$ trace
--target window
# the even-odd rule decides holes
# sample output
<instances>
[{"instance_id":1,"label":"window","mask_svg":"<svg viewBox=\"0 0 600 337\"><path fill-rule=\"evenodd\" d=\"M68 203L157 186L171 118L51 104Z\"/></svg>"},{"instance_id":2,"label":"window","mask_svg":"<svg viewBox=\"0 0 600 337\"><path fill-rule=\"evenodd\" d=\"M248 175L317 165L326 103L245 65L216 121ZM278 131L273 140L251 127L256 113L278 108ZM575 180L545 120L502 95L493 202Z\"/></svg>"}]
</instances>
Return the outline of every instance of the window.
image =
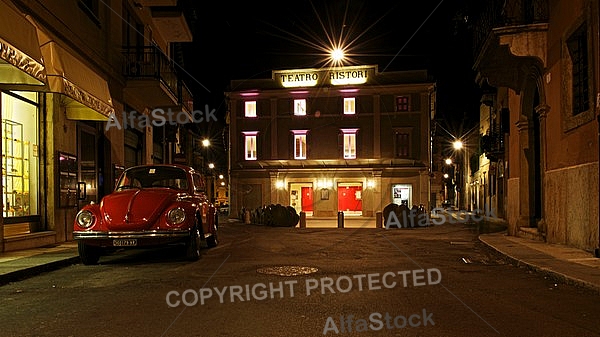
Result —
<instances>
[{"instance_id":1,"label":"window","mask_svg":"<svg viewBox=\"0 0 600 337\"><path fill-rule=\"evenodd\" d=\"M344 114L354 114L356 113L355 104L355 98L353 97L346 97L348 98L344 98Z\"/></svg>"},{"instance_id":2,"label":"window","mask_svg":"<svg viewBox=\"0 0 600 337\"><path fill-rule=\"evenodd\" d=\"M2 216L6 218L13 217L39 215L38 202L39 192L41 185L39 179L39 101L37 92L21 92L17 91L11 92L0 92L0 100L2 151L2 193L3 203Z\"/></svg>"},{"instance_id":3,"label":"window","mask_svg":"<svg viewBox=\"0 0 600 337\"><path fill-rule=\"evenodd\" d=\"M407 96L397 96L396 99L396 111L400 112L409 111L410 111L409 102L409 97Z\"/></svg>"},{"instance_id":4,"label":"window","mask_svg":"<svg viewBox=\"0 0 600 337\"><path fill-rule=\"evenodd\" d=\"M306 99L294 99L294 115L301 116L306 115Z\"/></svg>"},{"instance_id":5,"label":"window","mask_svg":"<svg viewBox=\"0 0 600 337\"><path fill-rule=\"evenodd\" d=\"M343 155L344 159L356 159L356 134L359 129L342 129L343 137Z\"/></svg>"},{"instance_id":6,"label":"window","mask_svg":"<svg viewBox=\"0 0 600 337\"><path fill-rule=\"evenodd\" d=\"M410 157L410 134L405 132L397 132L395 136L396 140L395 149L396 147L396 157L401 158L406 158Z\"/></svg>"},{"instance_id":7,"label":"window","mask_svg":"<svg viewBox=\"0 0 600 337\"><path fill-rule=\"evenodd\" d=\"M294 130L293 132L292 130L294 137L294 159L306 159L307 157L307 130Z\"/></svg>"},{"instance_id":8,"label":"window","mask_svg":"<svg viewBox=\"0 0 600 337\"><path fill-rule=\"evenodd\" d=\"M244 147L245 159L248 160L256 160L257 158L257 133L259 132L253 131L249 132L243 132L244 138Z\"/></svg>"},{"instance_id":9,"label":"window","mask_svg":"<svg viewBox=\"0 0 600 337\"><path fill-rule=\"evenodd\" d=\"M246 101L245 104L245 117L257 117L256 110L256 101Z\"/></svg>"},{"instance_id":10,"label":"window","mask_svg":"<svg viewBox=\"0 0 600 337\"><path fill-rule=\"evenodd\" d=\"M572 110L573 116L589 110L589 90L588 59L587 36L587 31L585 23L575 31L567 41L567 46L571 58L572 70Z\"/></svg>"}]
</instances>

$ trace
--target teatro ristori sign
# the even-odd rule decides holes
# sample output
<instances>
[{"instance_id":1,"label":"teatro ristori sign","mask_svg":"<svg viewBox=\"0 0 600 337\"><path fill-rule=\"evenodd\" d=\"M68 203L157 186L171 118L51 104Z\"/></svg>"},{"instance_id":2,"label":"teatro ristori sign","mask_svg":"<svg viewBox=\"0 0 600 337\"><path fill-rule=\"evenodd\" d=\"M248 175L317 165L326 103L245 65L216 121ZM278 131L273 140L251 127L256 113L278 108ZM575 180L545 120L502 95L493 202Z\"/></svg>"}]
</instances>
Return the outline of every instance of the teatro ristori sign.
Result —
<instances>
[{"instance_id":1,"label":"teatro ristori sign","mask_svg":"<svg viewBox=\"0 0 600 337\"><path fill-rule=\"evenodd\" d=\"M312 69L276 70L272 71L273 80L277 81L281 86L286 88L295 87L308 87L324 85L354 85L367 83L369 79L375 75L377 68L376 64L367 66L333 67L330 68Z\"/></svg>"}]
</instances>

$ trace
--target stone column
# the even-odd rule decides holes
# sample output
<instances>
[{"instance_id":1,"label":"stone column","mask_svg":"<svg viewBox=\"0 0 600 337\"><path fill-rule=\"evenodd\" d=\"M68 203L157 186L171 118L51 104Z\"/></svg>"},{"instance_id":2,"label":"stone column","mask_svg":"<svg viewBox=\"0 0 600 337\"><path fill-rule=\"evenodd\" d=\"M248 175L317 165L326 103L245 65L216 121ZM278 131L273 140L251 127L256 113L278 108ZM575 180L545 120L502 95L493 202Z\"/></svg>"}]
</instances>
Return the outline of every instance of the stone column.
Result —
<instances>
[{"instance_id":1,"label":"stone column","mask_svg":"<svg viewBox=\"0 0 600 337\"><path fill-rule=\"evenodd\" d=\"M547 233L547 226L544 220L545 216L545 172L547 168L546 157L547 141L546 122L546 118L550 108L548 105L540 105L535 108L536 115L539 119L540 127L540 157L541 179L541 190L540 194L542 209L542 218L538 225L538 231L541 233Z\"/></svg>"},{"instance_id":2,"label":"stone column","mask_svg":"<svg viewBox=\"0 0 600 337\"><path fill-rule=\"evenodd\" d=\"M529 148L530 128L529 121L522 116L520 120L516 124L519 131L519 148L520 156L519 160L520 164L519 171L519 202L520 206L519 215L519 219L517 225L517 231L519 227L531 227L532 223L530 199L530 187L531 185L530 180L534 177L530 177L530 172L529 165L535 164L530 161L532 149Z\"/></svg>"}]
</instances>

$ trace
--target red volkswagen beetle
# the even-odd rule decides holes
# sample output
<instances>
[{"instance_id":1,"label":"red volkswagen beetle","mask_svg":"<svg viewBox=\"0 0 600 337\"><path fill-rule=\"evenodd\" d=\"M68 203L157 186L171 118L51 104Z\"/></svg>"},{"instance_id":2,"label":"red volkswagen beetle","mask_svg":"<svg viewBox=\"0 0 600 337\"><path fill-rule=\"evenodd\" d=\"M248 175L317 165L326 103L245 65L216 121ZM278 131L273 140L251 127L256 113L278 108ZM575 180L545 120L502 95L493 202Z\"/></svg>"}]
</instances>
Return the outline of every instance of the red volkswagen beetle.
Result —
<instances>
[{"instance_id":1,"label":"red volkswagen beetle","mask_svg":"<svg viewBox=\"0 0 600 337\"><path fill-rule=\"evenodd\" d=\"M155 246L177 243L185 243L186 257L190 260L197 260L200 255L200 248L204 245L211 247L217 246L217 234L218 220L215 207L209 203L204 192L204 184L201 175L192 168L184 165L170 164L166 165L143 165L126 169L121 176L114 191L103 198L99 204L90 204L83 207L75 216L73 236L78 242L78 252L83 264L96 264L105 250L117 248L129 248Z\"/></svg>"}]
</instances>

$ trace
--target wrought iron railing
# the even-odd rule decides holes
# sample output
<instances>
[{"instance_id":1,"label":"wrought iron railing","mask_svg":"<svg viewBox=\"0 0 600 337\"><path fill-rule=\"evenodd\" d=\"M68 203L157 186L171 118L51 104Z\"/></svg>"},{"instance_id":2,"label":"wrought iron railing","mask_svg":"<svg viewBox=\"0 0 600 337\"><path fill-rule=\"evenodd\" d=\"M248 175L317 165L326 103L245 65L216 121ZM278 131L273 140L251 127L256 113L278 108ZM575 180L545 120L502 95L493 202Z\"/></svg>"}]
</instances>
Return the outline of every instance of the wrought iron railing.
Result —
<instances>
[{"instance_id":1,"label":"wrought iron railing","mask_svg":"<svg viewBox=\"0 0 600 337\"><path fill-rule=\"evenodd\" d=\"M179 95L179 80L172 61L157 47L153 46L145 46L143 47L131 47L125 48L123 52L124 58L124 65L123 74L128 78L153 78L162 81L174 96L182 97Z\"/></svg>"},{"instance_id":2,"label":"wrought iron railing","mask_svg":"<svg viewBox=\"0 0 600 337\"><path fill-rule=\"evenodd\" d=\"M482 6L475 11L473 23L474 52L476 57L480 53L484 43L494 27L495 28L507 26L514 26L548 22L548 0L489 0L479 2Z\"/></svg>"},{"instance_id":3,"label":"wrought iron railing","mask_svg":"<svg viewBox=\"0 0 600 337\"><path fill-rule=\"evenodd\" d=\"M179 103L183 105L189 112L193 112L193 96L190 90L182 79L181 81L180 79L178 89L179 87Z\"/></svg>"}]
</instances>

